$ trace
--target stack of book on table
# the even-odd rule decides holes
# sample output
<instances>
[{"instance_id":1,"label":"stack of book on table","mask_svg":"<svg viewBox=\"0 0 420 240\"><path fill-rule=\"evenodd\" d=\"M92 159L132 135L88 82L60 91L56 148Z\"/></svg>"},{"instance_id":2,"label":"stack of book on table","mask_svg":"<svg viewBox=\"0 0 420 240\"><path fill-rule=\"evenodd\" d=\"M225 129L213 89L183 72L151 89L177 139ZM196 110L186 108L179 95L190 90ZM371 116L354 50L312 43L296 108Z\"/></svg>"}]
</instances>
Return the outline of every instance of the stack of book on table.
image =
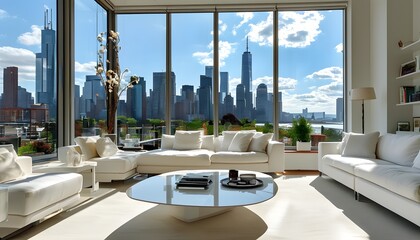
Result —
<instances>
[{"instance_id":1,"label":"stack of book on table","mask_svg":"<svg viewBox=\"0 0 420 240\"><path fill-rule=\"evenodd\" d=\"M208 188L212 182L212 181L209 176L199 175L184 175L176 184L176 188L179 189L208 189Z\"/></svg>"}]
</instances>

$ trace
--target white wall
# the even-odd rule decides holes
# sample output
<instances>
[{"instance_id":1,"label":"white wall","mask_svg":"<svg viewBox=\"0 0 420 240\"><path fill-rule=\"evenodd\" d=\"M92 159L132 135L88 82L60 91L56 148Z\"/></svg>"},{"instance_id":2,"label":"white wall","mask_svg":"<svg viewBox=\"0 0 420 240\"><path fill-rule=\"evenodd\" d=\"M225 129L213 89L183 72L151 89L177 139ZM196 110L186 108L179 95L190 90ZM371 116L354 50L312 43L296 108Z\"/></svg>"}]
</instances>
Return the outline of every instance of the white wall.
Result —
<instances>
[{"instance_id":1,"label":"white wall","mask_svg":"<svg viewBox=\"0 0 420 240\"><path fill-rule=\"evenodd\" d=\"M399 86L410 84L410 82L400 82L395 79L399 73L401 63L409 61L412 56L410 53L402 53L397 44L399 40L406 42L413 40L413 32L416 39L420 36L420 16L416 16L420 9L420 1L402 0L350 0L351 28L349 40L351 41L351 53L348 83L348 91L353 88L370 86L375 88L376 100L369 100L365 102L365 132L378 131L382 133L395 132L398 121L412 121L413 111L411 106L396 106L399 100ZM348 97L349 131L361 132L361 101L352 102ZM416 115L420 117L420 106L416 106L414 111L418 110Z\"/></svg>"}]
</instances>

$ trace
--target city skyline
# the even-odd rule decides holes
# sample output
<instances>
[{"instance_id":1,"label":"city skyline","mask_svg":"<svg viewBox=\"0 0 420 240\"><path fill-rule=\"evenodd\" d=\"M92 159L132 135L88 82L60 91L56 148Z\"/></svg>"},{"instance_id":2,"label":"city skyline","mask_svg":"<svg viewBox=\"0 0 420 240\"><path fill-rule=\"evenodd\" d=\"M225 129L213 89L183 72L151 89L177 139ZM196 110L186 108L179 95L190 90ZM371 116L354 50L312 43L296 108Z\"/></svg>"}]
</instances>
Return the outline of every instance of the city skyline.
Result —
<instances>
[{"instance_id":1,"label":"city skyline","mask_svg":"<svg viewBox=\"0 0 420 240\"><path fill-rule=\"evenodd\" d=\"M279 14L279 19L288 23L280 27L280 77L279 81L283 97L284 111L297 113L308 107L314 111L336 114L336 99L343 96L342 87L343 76L342 47L342 11L333 11L288 12ZM237 85L241 80L240 56L246 47L246 38L249 37L249 48L253 55L253 74L251 86L255 100L257 86L265 83L268 92L272 92L272 69L267 68L271 63L272 43L270 39L272 32L263 32L272 26L272 13L240 12L238 13L220 13L220 73L225 72L229 74L226 78L221 76L219 80L227 79L230 94L235 98ZM49 6L54 6L53 1L46 1L43 10L36 6L30 11L23 9L16 11L16 2L6 1L11 4L0 5L1 12L0 25L15 34L1 35L0 57L0 71L9 66L17 66L19 70L19 86L23 87L35 97L35 71L36 53L41 52L41 34L43 18L41 13ZM122 38L121 66L130 68L130 73L142 76L147 84L146 94L151 89L152 73L164 70L164 48L158 50L151 41L164 42L164 35L148 38L144 37L164 31L164 14L136 15L118 15L118 30ZM211 37L211 14L174 14L173 72L177 75L176 86L191 85L197 88L204 68L212 60ZM81 24L81 22L90 23L98 21L92 11L97 12L96 7L86 6L92 3L76 1L77 18L76 25L81 27L76 28L76 36L86 36L82 38L76 37L76 57L75 68L76 84L82 87L86 75L93 75L97 48L94 44L97 31L97 24ZM181 35L183 31L177 31L188 19L193 30L199 29L192 39ZM325 56L316 61L309 61L321 53ZM19 21L14 29L10 30L10 22ZM138 32L132 29L141 29L142 37L138 38ZM176 95L180 95L181 87L176 87ZM145 18L158 19L158 21L144 21ZM196 16L203 19L196 22L192 21ZM185 58L187 64L180 65ZM104 17L99 16L99 21L103 21ZM220 94L228 95L220 90ZM179 51L186 52L183 56ZM54 12L51 19L55 19ZM143 19L139 23L136 19ZM182 42L185 47L177 43ZM27 8L32 6L29 2ZM124 94L123 99L127 98Z\"/></svg>"}]
</instances>

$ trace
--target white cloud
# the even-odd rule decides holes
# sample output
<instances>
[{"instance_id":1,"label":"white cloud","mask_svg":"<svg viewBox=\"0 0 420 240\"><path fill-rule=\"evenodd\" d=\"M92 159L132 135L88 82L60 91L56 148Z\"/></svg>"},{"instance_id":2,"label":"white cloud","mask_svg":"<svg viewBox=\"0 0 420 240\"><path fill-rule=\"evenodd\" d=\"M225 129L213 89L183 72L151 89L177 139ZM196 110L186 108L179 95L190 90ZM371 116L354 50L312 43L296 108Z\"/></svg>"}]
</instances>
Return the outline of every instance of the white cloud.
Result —
<instances>
[{"instance_id":1,"label":"white cloud","mask_svg":"<svg viewBox=\"0 0 420 240\"><path fill-rule=\"evenodd\" d=\"M10 16L9 15L5 10L1 9L0 10L0 19L6 18Z\"/></svg>"},{"instance_id":2,"label":"white cloud","mask_svg":"<svg viewBox=\"0 0 420 240\"><path fill-rule=\"evenodd\" d=\"M233 27L232 34L235 35L237 34L237 30L252 19L254 16L255 15L251 12L244 12L242 13L237 13L236 16L238 16L242 18L241 22Z\"/></svg>"},{"instance_id":3,"label":"white cloud","mask_svg":"<svg viewBox=\"0 0 420 240\"><path fill-rule=\"evenodd\" d=\"M320 70L305 77L309 79L320 80L331 80L339 82L342 82L343 80L343 69L339 67L329 67Z\"/></svg>"},{"instance_id":4,"label":"white cloud","mask_svg":"<svg viewBox=\"0 0 420 240\"><path fill-rule=\"evenodd\" d=\"M21 35L18 37L18 41L22 44L27 45L37 45L41 44L41 27L36 25L32 25L31 27L32 31L30 32L26 32Z\"/></svg>"},{"instance_id":5,"label":"white cloud","mask_svg":"<svg viewBox=\"0 0 420 240\"><path fill-rule=\"evenodd\" d=\"M258 23L254 24L249 24L250 28L250 32L248 34L249 39L251 42L255 42L259 44L261 46L266 46L264 45L272 46L273 42L272 43L273 33L273 15L274 14L270 13L265 21L262 21Z\"/></svg>"},{"instance_id":6,"label":"white cloud","mask_svg":"<svg viewBox=\"0 0 420 240\"><path fill-rule=\"evenodd\" d=\"M335 48L337 53L342 53L343 51L343 43L338 44Z\"/></svg>"},{"instance_id":7,"label":"white cloud","mask_svg":"<svg viewBox=\"0 0 420 240\"><path fill-rule=\"evenodd\" d=\"M95 71L96 64L97 63L92 61L90 62L84 63L80 63L76 61L75 64L75 72L81 73L85 73L96 74L96 69Z\"/></svg>"},{"instance_id":8,"label":"white cloud","mask_svg":"<svg viewBox=\"0 0 420 240\"><path fill-rule=\"evenodd\" d=\"M4 46L0 48L0 72L1 70L0 77L2 80L3 76L3 72L2 74L3 69L10 66L14 66L18 67L19 85L21 85L22 81L35 81L35 60L36 56L33 52L26 49Z\"/></svg>"},{"instance_id":9,"label":"white cloud","mask_svg":"<svg viewBox=\"0 0 420 240\"><path fill-rule=\"evenodd\" d=\"M279 45L286 47L304 47L310 45L321 32L319 29L320 23L325 17L316 11L296 12L287 12L279 13Z\"/></svg>"},{"instance_id":10,"label":"white cloud","mask_svg":"<svg viewBox=\"0 0 420 240\"><path fill-rule=\"evenodd\" d=\"M225 59L227 59L231 54L235 52L235 48L233 46L237 45L235 44L237 43L232 43L225 41L219 41L219 57L220 61L219 63L220 67L226 66L225 65ZM193 53L193 57L197 58L200 64L204 65L205 66L212 66L213 64L213 41L209 43L207 47L210 50L207 52L195 52Z\"/></svg>"}]
</instances>

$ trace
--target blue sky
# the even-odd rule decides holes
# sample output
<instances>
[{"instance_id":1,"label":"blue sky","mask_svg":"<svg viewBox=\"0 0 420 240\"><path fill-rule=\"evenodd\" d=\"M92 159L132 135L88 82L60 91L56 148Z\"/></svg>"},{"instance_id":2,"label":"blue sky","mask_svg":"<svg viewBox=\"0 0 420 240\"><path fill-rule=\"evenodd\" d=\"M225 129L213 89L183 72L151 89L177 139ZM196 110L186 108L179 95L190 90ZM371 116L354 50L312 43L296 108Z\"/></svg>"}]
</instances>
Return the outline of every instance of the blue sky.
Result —
<instances>
[{"instance_id":1,"label":"blue sky","mask_svg":"<svg viewBox=\"0 0 420 240\"><path fill-rule=\"evenodd\" d=\"M343 32L343 11L282 12L279 17L280 25L279 37L280 85L283 95L283 110L290 112L299 112L306 107L311 111L323 112L335 114L335 99L343 95L342 90L343 56L342 50ZM246 38L249 38L249 49L253 57L253 89L255 90L259 83L266 83L270 92L272 92L272 17L270 12L256 12L252 13L219 13L220 58L221 71L229 72L230 92L235 95L235 87L240 82L241 56L246 47ZM0 67L0 81L2 85L3 68L10 66L19 66L19 85L33 92L35 84L35 53L40 52L40 30L43 24L43 13L45 8L55 6L54 0L26 1L23 9L23 0L1 0L0 5ZM120 55L121 68L130 68L130 74L139 75L145 78L148 90L152 88L152 73L165 70L165 14L148 14L146 15L126 15L118 17L118 32L120 33L122 49ZM172 61L177 80L176 86L178 94L182 84L199 86L199 75L204 74L204 66L212 63L212 13L202 14L174 14L172 20L173 30ZM76 48L75 57L76 83L82 87L86 74L95 74L96 51L98 47L95 40L98 31L103 31L106 19L103 13L97 11L95 4L88 1L76 0ZM55 10L54 15L53 28L56 29Z\"/></svg>"}]
</instances>

